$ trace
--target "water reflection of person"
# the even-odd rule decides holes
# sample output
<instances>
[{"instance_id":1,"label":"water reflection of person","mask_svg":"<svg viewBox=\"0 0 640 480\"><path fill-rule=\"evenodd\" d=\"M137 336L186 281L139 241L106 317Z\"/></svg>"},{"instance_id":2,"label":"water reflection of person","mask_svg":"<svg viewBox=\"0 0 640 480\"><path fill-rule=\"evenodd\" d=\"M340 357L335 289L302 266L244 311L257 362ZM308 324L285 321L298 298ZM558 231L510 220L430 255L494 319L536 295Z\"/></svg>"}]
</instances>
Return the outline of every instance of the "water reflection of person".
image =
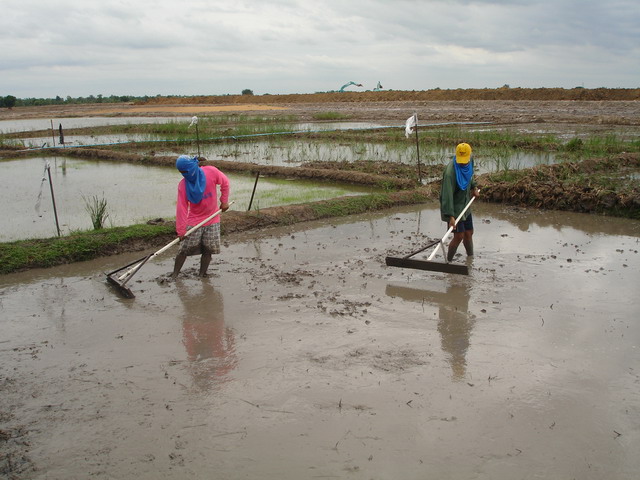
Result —
<instances>
[{"instance_id":1,"label":"water reflection of person","mask_svg":"<svg viewBox=\"0 0 640 480\"><path fill-rule=\"evenodd\" d=\"M183 342L187 353L188 367L192 375L196 387L202 390L208 391L221 385L229 380L229 374L237 364L235 352L235 341L233 329L225 326L223 298L221 293L215 289L208 280L196 283L202 287L200 289L185 285L180 281L175 282L178 294L184 306L183 329Z\"/></svg>"},{"instance_id":2,"label":"water reflection of person","mask_svg":"<svg viewBox=\"0 0 640 480\"><path fill-rule=\"evenodd\" d=\"M439 302L439 319L437 327L441 337L442 349L450 355L448 360L452 369L453 379L462 380L466 375L466 356L470 343L471 332L475 323L475 316L469 313L468 308L470 295L468 285L451 281L447 289L446 300Z\"/></svg>"},{"instance_id":3,"label":"water reflection of person","mask_svg":"<svg viewBox=\"0 0 640 480\"><path fill-rule=\"evenodd\" d=\"M411 301L422 302L426 301L439 307L439 317L437 329L441 337L442 350L447 354L447 359L452 370L452 376L454 380L463 380L466 375L467 362L466 357L470 342L471 333L475 322L475 316L469 313L468 308L470 296L469 283L452 277L448 282L446 293L403 286L387 285L386 292L388 296L396 296Z\"/></svg>"}]
</instances>

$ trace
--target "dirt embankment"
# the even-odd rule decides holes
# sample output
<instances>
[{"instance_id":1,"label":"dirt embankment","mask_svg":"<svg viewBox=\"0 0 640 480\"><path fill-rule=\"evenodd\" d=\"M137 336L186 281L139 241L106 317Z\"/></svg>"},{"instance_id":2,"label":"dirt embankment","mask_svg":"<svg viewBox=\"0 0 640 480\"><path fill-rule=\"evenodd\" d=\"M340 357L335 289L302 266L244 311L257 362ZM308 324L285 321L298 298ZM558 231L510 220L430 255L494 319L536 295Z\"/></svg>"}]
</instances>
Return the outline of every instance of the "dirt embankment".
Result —
<instances>
[{"instance_id":1,"label":"dirt embankment","mask_svg":"<svg viewBox=\"0 0 640 480\"><path fill-rule=\"evenodd\" d=\"M269 110L269 115L295 115L302 120L309 121L327 112L334 112L352 121L383 122L404 122L411 114L416 113L421 124L444 122L488 122L505 124L524 123L550 123L598 125L640 125L640 89L592 89L576 88L572 89L550 88L525 89L521 88L502 88L498 89L471 89L408 91L324 92L312 94L204 96L186 97L156 97L135 108L183 108L187 106L202 108L208 104L211 108L223 106L252 106L254 112L259 112L266 106L287 107L281 110Z\"/></svg>"},{"instance_id":2,"label":"dirt embankment","mask_svg":"<svg viewBox=\"0 0 640 480\"><path fill-rule=\"evenodd\" d=\"M503 174L490 174L479 177L484 199L491 202L545 209L589 213L596 213L640 219L640 183L633 180L640 168L640 154L624 153L611 158L589 159L579 162L569 162L552 165L541 165L512 174L517 178L506 181L500 179Z\"/></svg>"},{"instance_id":3,"label":"dirt embankment","mask_svg":"<svg viewBox=\"0 0 640 480\"><path fill-rule=\"evenodd\" d=\"M102 116L232 115L242 113L253 115L294 116L300 121L316 121L329 111L348 121L376 122L380 124L404 122L412 113L417 113L420 124L442 122L489 122L500 124L544 123L594 125L640 125L640 89L571 89L549 88L530 89L514 88L476 89L405 91L326 92L311 94L197 96L154 97L145 102L112 104L108 103L71 105L67 104L0 109L0 120Z\"/></svg>"},{"instance_id":4,"label":"dirt embankment","mask_svg":"<svg viewBox=\"0 0 640 480\"><path fill-rule=\"evenodd\" d=\"M290 178L300 178L378 186L390 189L408 189L416 187L417 183L415 179L407 178L406 174L407 168L399 164L395 169L390 163L388 168L380 171L372 172L355 171L351 169L338 169L335 165L331 168L321 168L316 164L310 167L286 167L263 165L243 162L216 160L215 166L226 172L238 172ZM107 150L83 148L67 148L64 155L76 157L121 162L125 162L143 165L167 166L175 167L175 156L163 156L145 155ZM205 165L214 163L201 159L201 163ZM24 152L24 156L30 152Z\"/></svg>"},{"instance_id":5,"label":"dirt embankment","mask_svg":"<svg viewBox=\"0 0 640 480\"><path fill-rule=\"evenodd\" d=\"M563 163L554 165L540 165L533 168L507 172L512 178L505 179L505 172L494 174L485 174L478 177L478 182L482 187L485 201L546 209L605 214L635 218L640 218L640 184L633 179L640 168L640 153L624 153L612 157ZM268 166L242 162L216 160L215 165L224 171L332 181L378 186L388 189L405 191L417 189L416 170L405 165L389 162L317 162L298 167ZM175 157L142 155L105 150L83 149L66 149L67 155L104 160L124 161L148 165L174 166ZM424 176L440 177L440 167L430 166L430 171L423 171ZM427 185L429 197L436 198L438 189L436 183Z\"/></svg>"},{"instance_id":6,"label":"dirt embankment","mask_svg":"<svg viewBox=\"0 0 640 480\"><path fill-rule=\"evenodd\" d=\"M606 158L569 162L553 165L542 165L529 169L481 175L477 179L482 188L484 201L547 209L602 214L635 218L640 218L640 184L634 180L640 168L640 153L624 153ZM416 168L392 162L313 162L297 167L269 166L243 162L216 160L215 165L224 171L290 178L299 178L377 186L390 191L413 191L425 189L418 187ZM175 163L174 156L160 156L87 148L65 148L65 155L100 160L173 167ZM237 220L240 224L261 227L274 224L269 218L269 214L263 210L259 213L266 215L262 219L250 218ZM318 215L297 211L295 207L281 207L285 210L293 208L291 215L278 209L278 215L285 218L308 220ZM437 198L437 181L426 186L427 191L422 192L415 201L422 201L426 198ZM423 166L423 178L440 178L440 166Z\"/></svg>"},{"instance_id":7,"label":"dirt embankment","mask_svg":"<svg viewBox=\"0 0 640 480\"><path fill-rule=\"evenodd\" d=\"M265 103L269 104L354 102L358 103L381 102L460 101L491 100L507 101L561 101L565 100L588 101L631 101L640 100L640 89L615 89L599 88L595 89L575 88L571 89L553 88L505 88L495 89L438 89L419 91L368 91L322 92L311 94L253 95L201 96L183 97L179 96L157 97L138 103L146 105L169 104L230 104Z\"/></svg>"}]
</instances>

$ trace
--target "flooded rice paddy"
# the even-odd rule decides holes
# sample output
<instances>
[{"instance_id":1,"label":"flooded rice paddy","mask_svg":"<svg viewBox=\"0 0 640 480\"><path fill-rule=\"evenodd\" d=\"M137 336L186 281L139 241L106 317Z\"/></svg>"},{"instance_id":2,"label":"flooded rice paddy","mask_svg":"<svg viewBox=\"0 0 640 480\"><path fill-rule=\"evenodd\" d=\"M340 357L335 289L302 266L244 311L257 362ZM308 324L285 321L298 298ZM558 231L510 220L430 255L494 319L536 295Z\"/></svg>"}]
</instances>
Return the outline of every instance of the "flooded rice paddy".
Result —
<instances>
[{"instance_id":1,"label":"flooded rice paddy","mask_svg":"<svg viewBox=\"0 0 640 480\"><path fill-rule=\"evenodd\" d=\"M143 143L159 155L199 154L209 160L232 160L263 165L293 167L309 162L387 161L417 166L418 160L415 144L408 142L401 144L391 145L363 142L341 144L302 139L284 140L240 140L228 139L222 142L212 143L202 143L198 149L195 141L189 141L180 147L167 147L168 140L155 135L128 134L124 135L74 136L65 137L67 141L64 147L59 147L62 156L66 147L81 146L110 146L129 143ZM529 168L538 165L545 165L557 163L556 153L552 152L515 151L511 149L485 149L474 156L476 168L479 174L511 169ZM443 165L451 159L452 149L435 147L421 148L420 161L422 165ZM33 148L45 147L51 144L51 139L41 138L28 139Z\"/></svg>"},{"instance_id":2,"label":"flooded rice paddy","mask_svg":"<svg viewBox=\"0 0 640 480\"><path fill-rule=\"evenodd\" d=\"M237 137L215 137L219 140L212 143L203 138L201 142L196 141L195 132L192 139L178 138L184 144L179 147L169 147L165 145L177 139L155 134L142 134L120 133L93 135L64 135L65 145L60 145L56 126L55 135L10 140L29 148L47 148L53 145L62 150L66 147L95 146L110 146L122 144L146 144L159 155L199 154L210 160L230 160L274 166L297 166L307 162L331 162L386 161L415 165L420 161L423 165L442 165L449 161L453 154L452 149L435 146L421 147L420 159L413 141L390 144L354 141L341 143L295 138L278 138L283 134L300 133L314 131L330 131L363 130L394 127L365 122L292 123L289 130L278 133L249 135ZM534 152L487 148L475 153L476 169L479 174L509 169L519 169L558 162L554 152ZM74 118L72 125L90 126L109 125L121 125L131 123L150 123L144 118L125 118L117 117L93 118ZM14 120L5 122L6 132L17 131L26 131L27 126L43 128L43 120ZM148 117L157 123L184 122L192 117ZM480 131L497 127L477 127L473 130Z\"/></svg>"},{"instance_id":3,"label":"flooded rice paddy","mask_svg":"<svg viewBox=\"0 0 640 480\"><path fill-rule=\"evenodd\" d=\"M27 148L37 148L57 146L92 146L125 143L148 142L167 142L176 140L153 134L140 134L118 133L94 135L70 135L65 133L65 129L86 128L105 126L136 125L156 123L186 123L191 121L192 117L83 117L62 119L53 121L53 129L47 120L39 119L8 120L0 121L0 137L4 134L14 134L23 132L46 131L46 134L38 137L27 136L21 139L19 135L11 141ZM287 130L281 133L295 133L329 131L362 130L382 128L382 125L369 122L319 122L317 123L295 123L287 124ZM59 126L63 126L64 144L60 143ZM195 129L192 134L195 142Z\"/></svg>"},{"instance_id":4,"label":"flooded rice paddy","mask_svg":"<svg viewBox=\"0 0 640 480\"><path fill-rule=\"evenodd\" d=\"M106 200L109 216L104 226L126 226L161 217L167 219L174 218L178 183L182 176L174 168L134 165L114 162L82 160L60 157L40 157L2 161L2 174L0 178L0 201L10 209L11 215L0 216L0 241L4 242L29 238L45 238L57 235L55 215L56 211L62 233L67 234L75 230L92 230L91 216L85 209L94 197ZM375 188L356 185L339 184L304 180L292 180L260 177L258 181L251 207L254 210L275 206L334 198L339 196L364 194L375 192ZM230 174L232 210L247 211L255 184L255 176ZM44 167L48 164L50 168L53 193L52 197L49 175Z\"/></svg>"},{"instance_id":5,"label":"flooded rice paddy","mask_svg":"<svg viewBox=\"0 0 640 480\"><path fill-rule=\"evenodd\" d=\"M131 283L136 299L122 300L107 286L104 273L133 261L141 252L0 277L0 358L3 447L15 478L205 478L379 478L531 478L630 479L640 470L640 330L637 288L640 281L640 221L478 204L473 206L476 256L470 261L471 275L458 276L386 267L385 255L407 253L443 232L436 203L225 238L222 254L214 259L208 280L195 277L197 259L189 259L178 281L169 281L173 258L170 252L143 267Z\"/></svg>"},{"instance_id":6,"label":"flooded rice paddy","mask_svg":"<svg viewBox=\"0 0 640 480\"><path fill-rule=\"evenodd\" d=\"M268 141L242 142L201 145L201 154L209 160L235 160L244 162L278 166L296 166L309 162L332 162L383 161L417 166L418 158L415 145L409 142L401 144L391 145L364 142L348 143L331 143L318 141L296 140L294 141ZM556 163L556 154L548 152L531 152L493 149L478 153L474 158L477 173L479 174L509 169L529 168L536 165ZM453 154L452 150L435 146L430 148L420 148L420 165L444 165L450 161ZM162 150L163 155L177 154L177 150Z\"/></svg>"}]
</instances>

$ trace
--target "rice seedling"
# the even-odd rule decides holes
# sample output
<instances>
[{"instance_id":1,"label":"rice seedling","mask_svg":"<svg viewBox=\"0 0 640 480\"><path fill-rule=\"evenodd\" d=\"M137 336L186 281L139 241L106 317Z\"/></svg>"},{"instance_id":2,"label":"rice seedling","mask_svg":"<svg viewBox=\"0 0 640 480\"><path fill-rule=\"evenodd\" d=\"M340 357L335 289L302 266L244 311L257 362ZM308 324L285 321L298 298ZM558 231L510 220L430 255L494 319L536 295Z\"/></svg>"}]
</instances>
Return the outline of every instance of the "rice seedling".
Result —
<instances>
[{"instance_id":1,"label":"rice seedling","mask_svg":"<svg viewBox=\"0 0 640 480\"><path fill-rule=\"evenodd\" d=\"M94 230L101 230L105 225L106 220L109 216L109 213L107 209L108 203L104 197L100 198L96 195L88 198L83 195L83 199L85 203L85 210L89 213Z\"/></svg>"}]
</instances>

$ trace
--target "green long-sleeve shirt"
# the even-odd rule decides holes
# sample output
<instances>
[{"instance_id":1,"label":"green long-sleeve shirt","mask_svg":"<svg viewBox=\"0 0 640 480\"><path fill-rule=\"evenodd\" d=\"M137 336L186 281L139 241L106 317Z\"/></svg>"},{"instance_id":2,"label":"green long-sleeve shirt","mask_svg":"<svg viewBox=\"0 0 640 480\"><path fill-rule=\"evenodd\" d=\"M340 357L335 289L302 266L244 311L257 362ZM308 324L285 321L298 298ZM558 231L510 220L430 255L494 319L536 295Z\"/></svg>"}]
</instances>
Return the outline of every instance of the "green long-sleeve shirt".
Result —
<instances>
[{"instance_id":1,"label":"green long-sleeve shirt","mask_svg":"<svg viewBox=\"0 0 640 480\"><path fill-rule=\"evenodd\" d=\"M451 217L457 218L471 198L471 194L476 187L475 179L473 176L466 190L461 190L457 184L455 170L452 160L445 168L442 179L440 197L441 219L447 223ZM465 220L470 214L472 210L468 209L463 217L461 221Z\"/></svg>"}]
</instances>

